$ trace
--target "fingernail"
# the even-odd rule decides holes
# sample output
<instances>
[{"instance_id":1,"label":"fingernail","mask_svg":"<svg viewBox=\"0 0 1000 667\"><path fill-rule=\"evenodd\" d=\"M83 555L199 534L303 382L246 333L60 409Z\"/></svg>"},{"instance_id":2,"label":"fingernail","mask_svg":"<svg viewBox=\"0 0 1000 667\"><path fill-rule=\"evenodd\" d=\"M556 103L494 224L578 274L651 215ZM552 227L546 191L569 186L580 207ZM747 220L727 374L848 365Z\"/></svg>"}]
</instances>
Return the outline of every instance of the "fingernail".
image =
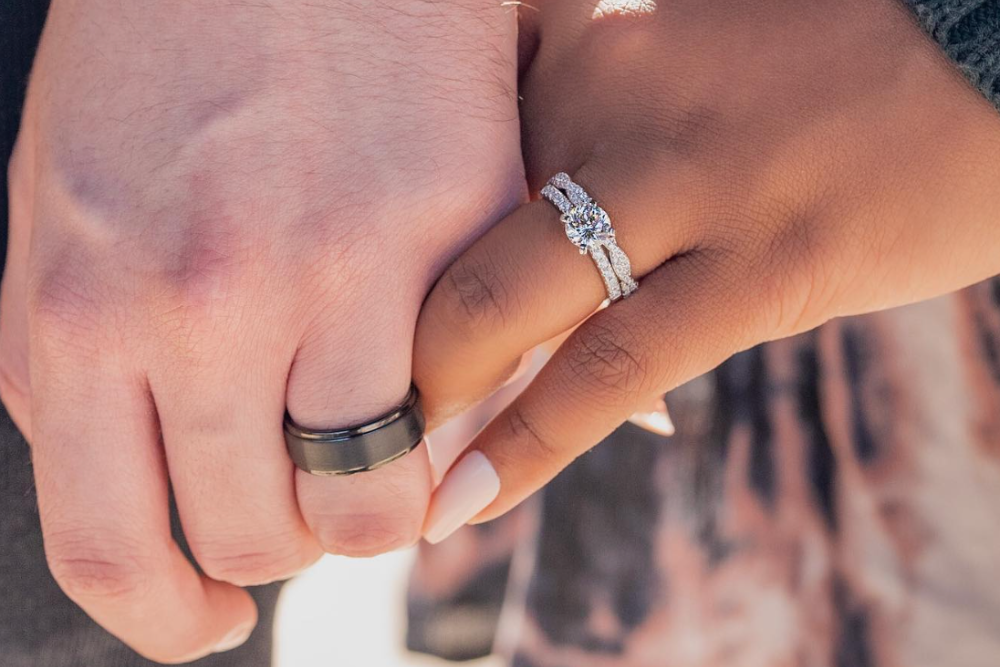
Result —
<instances>
[{"instance_id":1,"label":"fingernail","mask_svg":"<svg viewBox=\"0 0 1000 667\"><path fill-rule=\"evenodd\" d=\"M517 382L524 377L532 365L534 355L533 352L528 352L523 354L517 367L512 375L507 379L503 385L503 387L507 387Z\"/></svg>"},{"instance_id":2,"label":"fingernail","mask_svg":"<svg viewBox=\"0 0 1000 667\"><path fill-rule=\"evenodd\" d=\"M232 650L244 644L252 633L254 626L253 624L239 626L226 635L226 637L217 644L214 650L215 653L220 653Z\"/></svg>"},{"instance_id":3,"label":"fingernail","mask_svg":"<svg viewBox=\"0 0 1000 667\"><path fill-rule=\"evenodd\" d=\"M473 451L463 457L459 463L450 470L435 493L428 512L424 539L432 544L441 542L474 517L491 503L498 495L500 488L499 477L486 456L479 451Z\"/></svg>"},{"instance_id":4,"label":"fingernail","mask_svg":"<svg viewBox=\"0 0 1000 667\"><path fill-rule=\"evenodd\" d=\"M629 417L629 421L648 431L664 436L672 436L675 432L675 427L670 417L665 401L658 399L645 410L638 411Z\"/></svg>"}]
</instances>

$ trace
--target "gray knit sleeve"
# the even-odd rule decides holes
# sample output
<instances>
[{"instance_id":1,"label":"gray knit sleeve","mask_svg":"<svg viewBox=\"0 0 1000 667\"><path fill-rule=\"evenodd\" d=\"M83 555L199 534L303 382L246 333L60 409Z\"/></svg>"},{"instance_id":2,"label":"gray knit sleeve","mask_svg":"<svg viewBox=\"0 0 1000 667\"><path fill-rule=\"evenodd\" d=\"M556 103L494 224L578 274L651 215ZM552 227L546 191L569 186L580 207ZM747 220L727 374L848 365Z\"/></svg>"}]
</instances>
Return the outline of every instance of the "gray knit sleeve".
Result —
<instances>
[{"instance_id":1,"label":"gray knit sleeve","mask_svg":"<svg viewBox=\"0 0 1000 667\"><path fill-rule=\"evenodd\" d=\"M905 0L914 10L925 28L956 63L968 79L1000 110L1000 0Z\"/></svg>"}]
</instances>

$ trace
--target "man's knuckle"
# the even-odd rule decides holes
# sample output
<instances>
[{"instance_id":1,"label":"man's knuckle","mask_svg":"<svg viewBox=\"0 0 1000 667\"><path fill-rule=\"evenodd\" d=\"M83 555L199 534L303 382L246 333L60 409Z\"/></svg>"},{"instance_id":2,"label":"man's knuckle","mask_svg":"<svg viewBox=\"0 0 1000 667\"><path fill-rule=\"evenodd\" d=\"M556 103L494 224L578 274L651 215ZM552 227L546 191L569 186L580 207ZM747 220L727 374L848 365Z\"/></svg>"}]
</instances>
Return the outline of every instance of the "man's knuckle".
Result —
<instances>
[{"instance_id":1,"label":"man's knuckle","mask_svg":"<svg viewBox=\"0 0 1000 667\"><path fill-rule=\"evenodd\" d=\"M78 261L59 261L51 267L40 271L37 277L29 285L28 297L29 315L40 329L52 336L57 336L61 333L74 337L96 331L100 327L107 308L107 302L92 272L81 267Z\"/></svg>"},{"instance_id":2,"label":"man's knuckle","mask_svg":"<svg viewBox=\"0 0 1000 667\"><path fill-rule=\"evenodd\" d=\"M151 586L157 567L155 560L115 541L101 540L95 537L73 531L46 536L49 568L53 576L67 594L72 598L130 599L147 592Z\"/></svg>"},{"instance_id":3,"label":"man's knuckle","mask_svg":"<svg viewBox=\"0 0 1000 667\"><path fill-rule=\"evenodd\" d=\"M280 538L276 537L263 543L259 540L221 540L216 538L205 540L192 540L192 549L199 564L208 576L214 579L242 586L260 585L288 578L310 565L311 557L298 538L287 536Z\"/></svg>"},{"instance_id":4,"label":"man's knuckle","mask_svg":"<svg viewBox=\"0 0 1000 667\"><path fill-rule=\"evenodd\" d=\"M334 554L358 557L372 556L411 545L418 540L420 527L419 521L406 512L385 511L377 513L328 513L313 517L312 524L315 535L326 552Z\"/></svg>"}]
</instances>

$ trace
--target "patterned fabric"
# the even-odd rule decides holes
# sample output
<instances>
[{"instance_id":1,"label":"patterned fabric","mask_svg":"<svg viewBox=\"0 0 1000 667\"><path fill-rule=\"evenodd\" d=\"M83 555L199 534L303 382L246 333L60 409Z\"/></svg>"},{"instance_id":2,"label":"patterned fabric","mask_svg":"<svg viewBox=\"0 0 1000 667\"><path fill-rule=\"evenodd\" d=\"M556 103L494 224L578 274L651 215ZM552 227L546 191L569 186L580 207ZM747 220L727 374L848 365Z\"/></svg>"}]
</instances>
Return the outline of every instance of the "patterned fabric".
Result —
<instances>
[{"instance_id":1,"label":"patterned fabric","mask_svg":"<svg viewBox=\"0 0 1000 667\"><path fill-rule=\"evenodd\" d=\"M500 652L512 667L994 667L1000 664L1000 586L995 573L1000 557L1000 309L999 278L939 299L891 311L834 321L806 334L752 349L666 396L678 433L666 439L626 425L574 464L529 503L493 525L465 529L438 546L423 546L411 583L409 646L455 660ZM1000 0L911 0L919 18L973 82L1000 107Z\"/></svg>"}]
</instances>

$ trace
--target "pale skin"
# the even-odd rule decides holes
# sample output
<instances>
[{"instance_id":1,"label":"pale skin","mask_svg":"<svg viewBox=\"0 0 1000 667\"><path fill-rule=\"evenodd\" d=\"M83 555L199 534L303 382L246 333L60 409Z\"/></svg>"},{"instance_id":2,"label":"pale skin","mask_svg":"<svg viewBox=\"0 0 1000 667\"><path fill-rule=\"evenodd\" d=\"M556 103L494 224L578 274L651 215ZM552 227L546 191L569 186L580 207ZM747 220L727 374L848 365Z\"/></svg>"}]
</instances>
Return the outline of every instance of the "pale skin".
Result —
<instances>
[{"instance_id":1,"label":"pale skin","mask_svg":"<svg viewBox=\"0 0 1000 667\"><path fill-rule=\"evenodd\" d=\"M833 317L876 310L946 293L1000 272L1000 119L894 2L883 0L832 3L707 1L605 3L547 0L523 13L521 112L528 186L533 194L557 171L567 171L609 211L641 287L635 295L591 317L605 289L592 263L568 242L551 204L535 201L503 217L522 197L512 27L493 3L425 21L430 2L379 16L298 5L251 9L237 23L208 6L158 17L151 5L113 21L72 21L73 17L108 10L102 0L57 2L37 64L12 174L12 240L2 302L3 398L32 442L48 558L59 582L98 622L153 659L178 662L226 645L230 633L254 622L252 604L238 586L286 576L327 550L368 555L415 540L430 490L426 451L351 481L314 479L292 471L279 438L283 406L303 425L332 426L377 414L404 395L412 371L433 425L467 408L504 383L525 351L580 324L522 395L473 441L500 476L500 493L476 520L503 514L655 397L754 344L807 330ZM183 562L166 529L167 471L203 576ZM498 218L504 218L467 250L462 249Z\"/></svg>"},{"instance_id":2,"label":"pale skin","mask_svg":"<svg viewBox=\"0 0 1000 667\"><path fill-rule=\"evenodd\" d=\"M289 577L327 551L363 557L416 542L432 485L426 446L384 469L351 478L318 478L293 469L280 431L285 407L305 427L337 427L369 419L398 403L410 385L412 339L420 304L449 261L525 196L516 102L516 19L507 8L478 0L324 3L110 2L106 0L55 0L36 61L19 141L10 169L11 241L3 287L0 338L3 401L31 444L46 551L52 573L68 595L98 622L145 656L161 662L187 661L241 643L256 622L254 604L241 587ZM203 575L185 560L169 533L168 479L176 498L183 527Z\"/></svg>"}]
</instances>

